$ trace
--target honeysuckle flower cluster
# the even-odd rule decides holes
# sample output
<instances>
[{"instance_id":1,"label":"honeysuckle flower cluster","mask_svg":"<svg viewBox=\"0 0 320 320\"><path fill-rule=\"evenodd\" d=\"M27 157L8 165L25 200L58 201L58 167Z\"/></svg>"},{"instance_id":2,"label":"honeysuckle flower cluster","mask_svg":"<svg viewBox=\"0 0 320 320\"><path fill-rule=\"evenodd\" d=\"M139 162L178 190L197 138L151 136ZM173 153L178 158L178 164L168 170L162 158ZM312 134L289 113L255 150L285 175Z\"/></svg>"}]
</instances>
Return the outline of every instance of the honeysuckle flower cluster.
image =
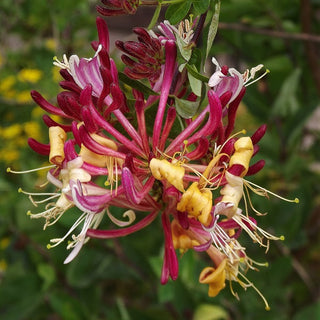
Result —
<instances>
[{"instance_id":1,"label":"honeysuckle flower cluster","mask_svg":"<svg viewBox=\"0 0 320 320\"><path fill-rule=\"evenodd\" d=\"M201 104L199 94L193 91L189 74L184 66L189 60L198 36L196 31L204 19L186 20L176 28L166 21L160 24L158 30L154 32L141 28L134 28L138 41L117 41L115 46L123 52L122 60L126 66L123 74L119 73L116 64L109 54L109 35L106 23L100 16L96 19L99 41L91 43L95 52L92 58L68 57L64 55L61 61L55 58L54 63L59 68L63 80L59 84L64 90L57 95L57 105L52 104L36 91L31 92L32 99L49 114L59 116L61 121L57 122L48 114L42 118L48 128L49 144L43 144L30 137L29 145L36 152L47 157L51 165L42 169L47 170L47 183L54 186L55 192L33 193L18 189L29 196L34 205L46 204L43 211L27 212L32 219L45 218L44 229L54 224L72 207L77 207L81 213L68 232L60 238L51 239L48 248L54 247L69 238L68 249L72 249L64 263L69 263L77 256L85 242L92 238L106 239L126 236L146 227L156 219L161 219L164 242L164 252L161 283L165 284L169 279L176 280L179 272L177 250L184 252L190 249L207 254L211 261L199 276L199 282L209 286L208 296L214 297L224 288L227 282L237 282L244 288L253 287L264 300L267 308L268 304L262 294L246 276L247 269L255 270L265 263L258 263L247 255L246 249L239 241L240 234L245 233L256 243L268 250L270 240L280 240L284 238L272 235L259 226L253 214L262 215L251 205L250 192L266 197L272 193L248 180L247 177L257 174L264 166L264 160L253 161L259 150L258 143L265 134L266 126L260 126L253 135L247 135L245 130L233 133L237 110L248 85L263 66L259 65L244 73L220 64L212 57L215 70L207 82L201 84L206 88ZM108 7L97 11L105 15L114 15L133 12L138 7L139 1L101 1ZM111 211L111 207L125 208L122 221L116 218ZM122 85L123 75L134 80L132 87ZM110 226L108 230L98 229L102 220L107 220ZM188 110L182 109L177 107L183 100Z\"/></svg>"}]
</instances>

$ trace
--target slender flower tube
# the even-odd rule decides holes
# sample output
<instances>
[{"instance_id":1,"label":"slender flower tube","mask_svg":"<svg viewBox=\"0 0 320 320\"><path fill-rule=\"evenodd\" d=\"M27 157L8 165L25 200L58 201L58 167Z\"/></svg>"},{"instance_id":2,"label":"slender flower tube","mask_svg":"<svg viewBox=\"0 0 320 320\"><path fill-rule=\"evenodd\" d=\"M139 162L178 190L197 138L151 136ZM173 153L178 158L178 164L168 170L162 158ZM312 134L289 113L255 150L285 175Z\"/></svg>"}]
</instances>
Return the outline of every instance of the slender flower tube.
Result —
<instances>
[{"instance_id":1,"label":"slender flower tube","mask_svg":"<svg viewBox=\"0 0 320 320\"><path fill-rule=\"evenodd\" d=\"M176 61L176 47L175 42L169 40L165 44L165 55L166 59L163 79L160 98L157 112L154 124L153 133L153 152L156 153L157 151L155 147L159 144L160 135L162 124L163 118L170 89L174 73L174 69Z\"/></svg>"}]
</instances>

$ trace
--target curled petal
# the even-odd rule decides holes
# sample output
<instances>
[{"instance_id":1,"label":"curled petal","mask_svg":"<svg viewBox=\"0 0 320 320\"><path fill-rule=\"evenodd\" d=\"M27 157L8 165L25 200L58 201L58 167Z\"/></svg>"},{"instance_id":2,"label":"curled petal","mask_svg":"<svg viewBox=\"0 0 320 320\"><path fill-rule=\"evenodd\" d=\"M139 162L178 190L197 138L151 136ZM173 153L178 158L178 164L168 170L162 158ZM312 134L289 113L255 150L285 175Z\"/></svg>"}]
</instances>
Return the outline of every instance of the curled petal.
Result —
<instances>
[{"instance_id":1,"label":"curled petal","mask_svg":"<svg viewBox=\"0 0 320 320\"><path fill-rule=\"evenodd\" d=\"M225 286L226 273L225 269L226 267L227 259L225 259L219 264L218 268L208 267L204 268L200 274L199 278L199 282L203 284L209 284L209 288L208 295L211 297L215 297Z\"/></svg>"},{"instance_id":2,"label":"curled petal","mask_svg":"<svg viewBox=\"0 0 320 320\"><path fill-rule=\"evenodd\" d=\"M221 214L225 215L229 218L231 218L236 213L238 206L239 202L241 199L243 195L243 179L230 173L227 170L226 174L226 178L228 183L222 188L220 192L223 197L221 201L216 207L218 208L218 207L221 202L221 205L225 203L232 205L229 207L225 207L225 209Z\"/></svg>"},{"instance_id":3,"label":"curled petal","mask_svg":"<svg viewBox=\"0 0 320 320\"><path fill-rule=\"evenodd\" d=\"M56 126L54 127L50 127L49 130L50 148L49 161L54 164L59 165L61 165L64 159L65 159L64 148L64 144L66 140L67 137L65 131L60 127Z\"/></svg>"},{"instance_id":4,"label":"curled petal","mask_svg":"<svg viewBox=\"0 0 320 320\"><path fill-rule=\"evenodd\" d=\"M127 210L127 211L123 213L123 218L128 217L128 221L122 221L113 216L110 212L108 208L106 210L108 216L112 222L118 226L124 227L129 225L131 224L135 221L136 217L135 212L132 210Z\"/></svg>"},{"instance_id":5,"label":"curled petal","mask_svg":"<svg viewBox=\"0 0 320 320\"><path fill-rule=\"evenodd\" d=\"M153 176L158 180L166 180L180 191L184 193L183 178L185 173L185 169L181 166L171 163L168 161L164 159L161 160L154 158L150 161L149 166Z\"/></svg>"},{"instance_id":6,"label":"curled petal","mask_svg":"<svg viewBox=\"0 0 320 320\"><path fill-rule=\"evenodd\" d=\"M229 166L231 167L236 164L244 166L244 170L241 174L242 177L246 174L249 167L249 163L253 154L254 150L251 138L249 137L241 137L236 141L234 145L235 151L233 155L232 155L230 159Z\"/></svg>"},{"instance_id":7,"label":"curled petal","mask_svg":"<svg viewBox=\"0 0 320 320\"><path fill-rule=\"evenodd\" d=\"M212 208L212 194L210 190L204 188L200 190L197 182L194 182L182 196L181 200L177 205L177 210L182 212L186 212L195 217L204 225L206 226L210 224L212 218L210 213Z\"/></svg>"}]
</instances>

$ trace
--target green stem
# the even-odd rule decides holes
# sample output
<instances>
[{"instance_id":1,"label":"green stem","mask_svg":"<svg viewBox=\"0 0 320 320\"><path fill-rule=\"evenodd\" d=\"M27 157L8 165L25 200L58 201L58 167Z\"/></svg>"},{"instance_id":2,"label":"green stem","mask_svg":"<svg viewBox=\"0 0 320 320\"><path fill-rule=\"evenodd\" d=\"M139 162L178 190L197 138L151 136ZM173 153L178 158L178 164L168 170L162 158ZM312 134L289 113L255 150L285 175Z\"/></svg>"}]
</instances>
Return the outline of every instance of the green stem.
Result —
<instances>
[{"instance_id":1,"label":"green stem","mask_svg":"<svg viewBox=\"0 0 320 320\"><path fill-rule=\"evenodd\" d=\"M155 6L153 5L158 5L159 3L159 1L157 0L152 1L148 0L140 0L139 3L139 5L143 5L145 6L150 5Z\"/></svg>"},{"instance_id":2,"label":"green stem","mask_svg":"<svg viewBox=\"0 0 320 320\"><path fill-rule=\"evenodd\" d=\"M170 1L162 1L161 4L171 4L180 3L186 0L172 0Z\"/></svg>"}]
</instances>

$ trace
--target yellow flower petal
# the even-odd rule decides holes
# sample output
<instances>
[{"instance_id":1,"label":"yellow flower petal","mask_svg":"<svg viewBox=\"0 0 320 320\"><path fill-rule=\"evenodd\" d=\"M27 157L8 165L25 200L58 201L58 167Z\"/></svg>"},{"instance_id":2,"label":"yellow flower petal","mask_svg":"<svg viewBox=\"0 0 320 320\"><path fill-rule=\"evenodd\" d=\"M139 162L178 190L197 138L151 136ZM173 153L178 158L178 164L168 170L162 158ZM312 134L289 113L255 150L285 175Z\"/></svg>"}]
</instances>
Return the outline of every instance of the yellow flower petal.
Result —
<instances>
[{"instance_id":1,"label":"yellow flower petal","mask_svg":"<svg viewBox=\"0 0 320 320\"><path fill-rule=\"evenodd\" d=\"M182 212L186 212L191 215L196 217L203 225L207 226L211 222L211 218L210 214L212 207L212 194L210 190L204 189L200 190L197 182L194 182L183 195L180 201L177 206L177 210Z\"/></svg>"},{"instance_id":2,"label":"yellow flower petal","mask_svg":"<svg viewBox=\"0 0 320 320\"><path fill-rule=\"evenodd\" d=\"M65 159L64 148L64 144L66 140L67 136L65 132L60 126L49 127L50 152L49 156L49 160L51 164L61 165L64 159Z\"/></svg>"},{"instance_id":3,"label":"yellow flower petal","mask_svg":"<svg viewBox=\"0 0 320 320\"><path fill-rule=\"evenodd\" d=\"M250 137L241 137L236 141L234 145L235 151L233 155L231 156L229 164L230 167L235 164L239 164L241 165L245 168L241 175L243 177L247 173L249 166L250 161L253 154L253 146L252 141Z\"/></svg>"},{"instance_id":4,"label":"yellow flower petal","mask_svg":"<svg viewBox=\"0 0 320 320\"><path fill-rule=\"evenodd\" d=\"M220 202L227 203L232 203L233 205L234 206L230 207L223 211L223 214L230 218L235 214L238 207L238 205L243 195L243 179L228 172L227 171L225 175L228 183L221 189L220 193L223 197Z\"/></svg>"},{"instance_id":5,"label":"yellow flower petal","mask_svg":"<svg viewBox=\"0 0 320 320\"><path fill-rule=\"evenodd\" d=\"M185 173L185 169L181 166L179 166L164 159L160 160L160 159L153 158L150 162L149 166L152 174L157 180L166 180L172 185L179 190L179 191L184 192L183 179Z\"/></svg>"},{"instance_id":6,"label":"yellow flower petal","mask_svg":"<svg viewBox=\"0 0 320 320\"><path fill-rule=\"evenodd\" d=\"M208 295L211 297L215 297L225 286L226 273L225 270L227 259L225 259L219 264L218 268L208 267L204 268L200 274L199 278L199 282L203 284L209 284L209 286Z\"/></svg>"}]
</instances>

